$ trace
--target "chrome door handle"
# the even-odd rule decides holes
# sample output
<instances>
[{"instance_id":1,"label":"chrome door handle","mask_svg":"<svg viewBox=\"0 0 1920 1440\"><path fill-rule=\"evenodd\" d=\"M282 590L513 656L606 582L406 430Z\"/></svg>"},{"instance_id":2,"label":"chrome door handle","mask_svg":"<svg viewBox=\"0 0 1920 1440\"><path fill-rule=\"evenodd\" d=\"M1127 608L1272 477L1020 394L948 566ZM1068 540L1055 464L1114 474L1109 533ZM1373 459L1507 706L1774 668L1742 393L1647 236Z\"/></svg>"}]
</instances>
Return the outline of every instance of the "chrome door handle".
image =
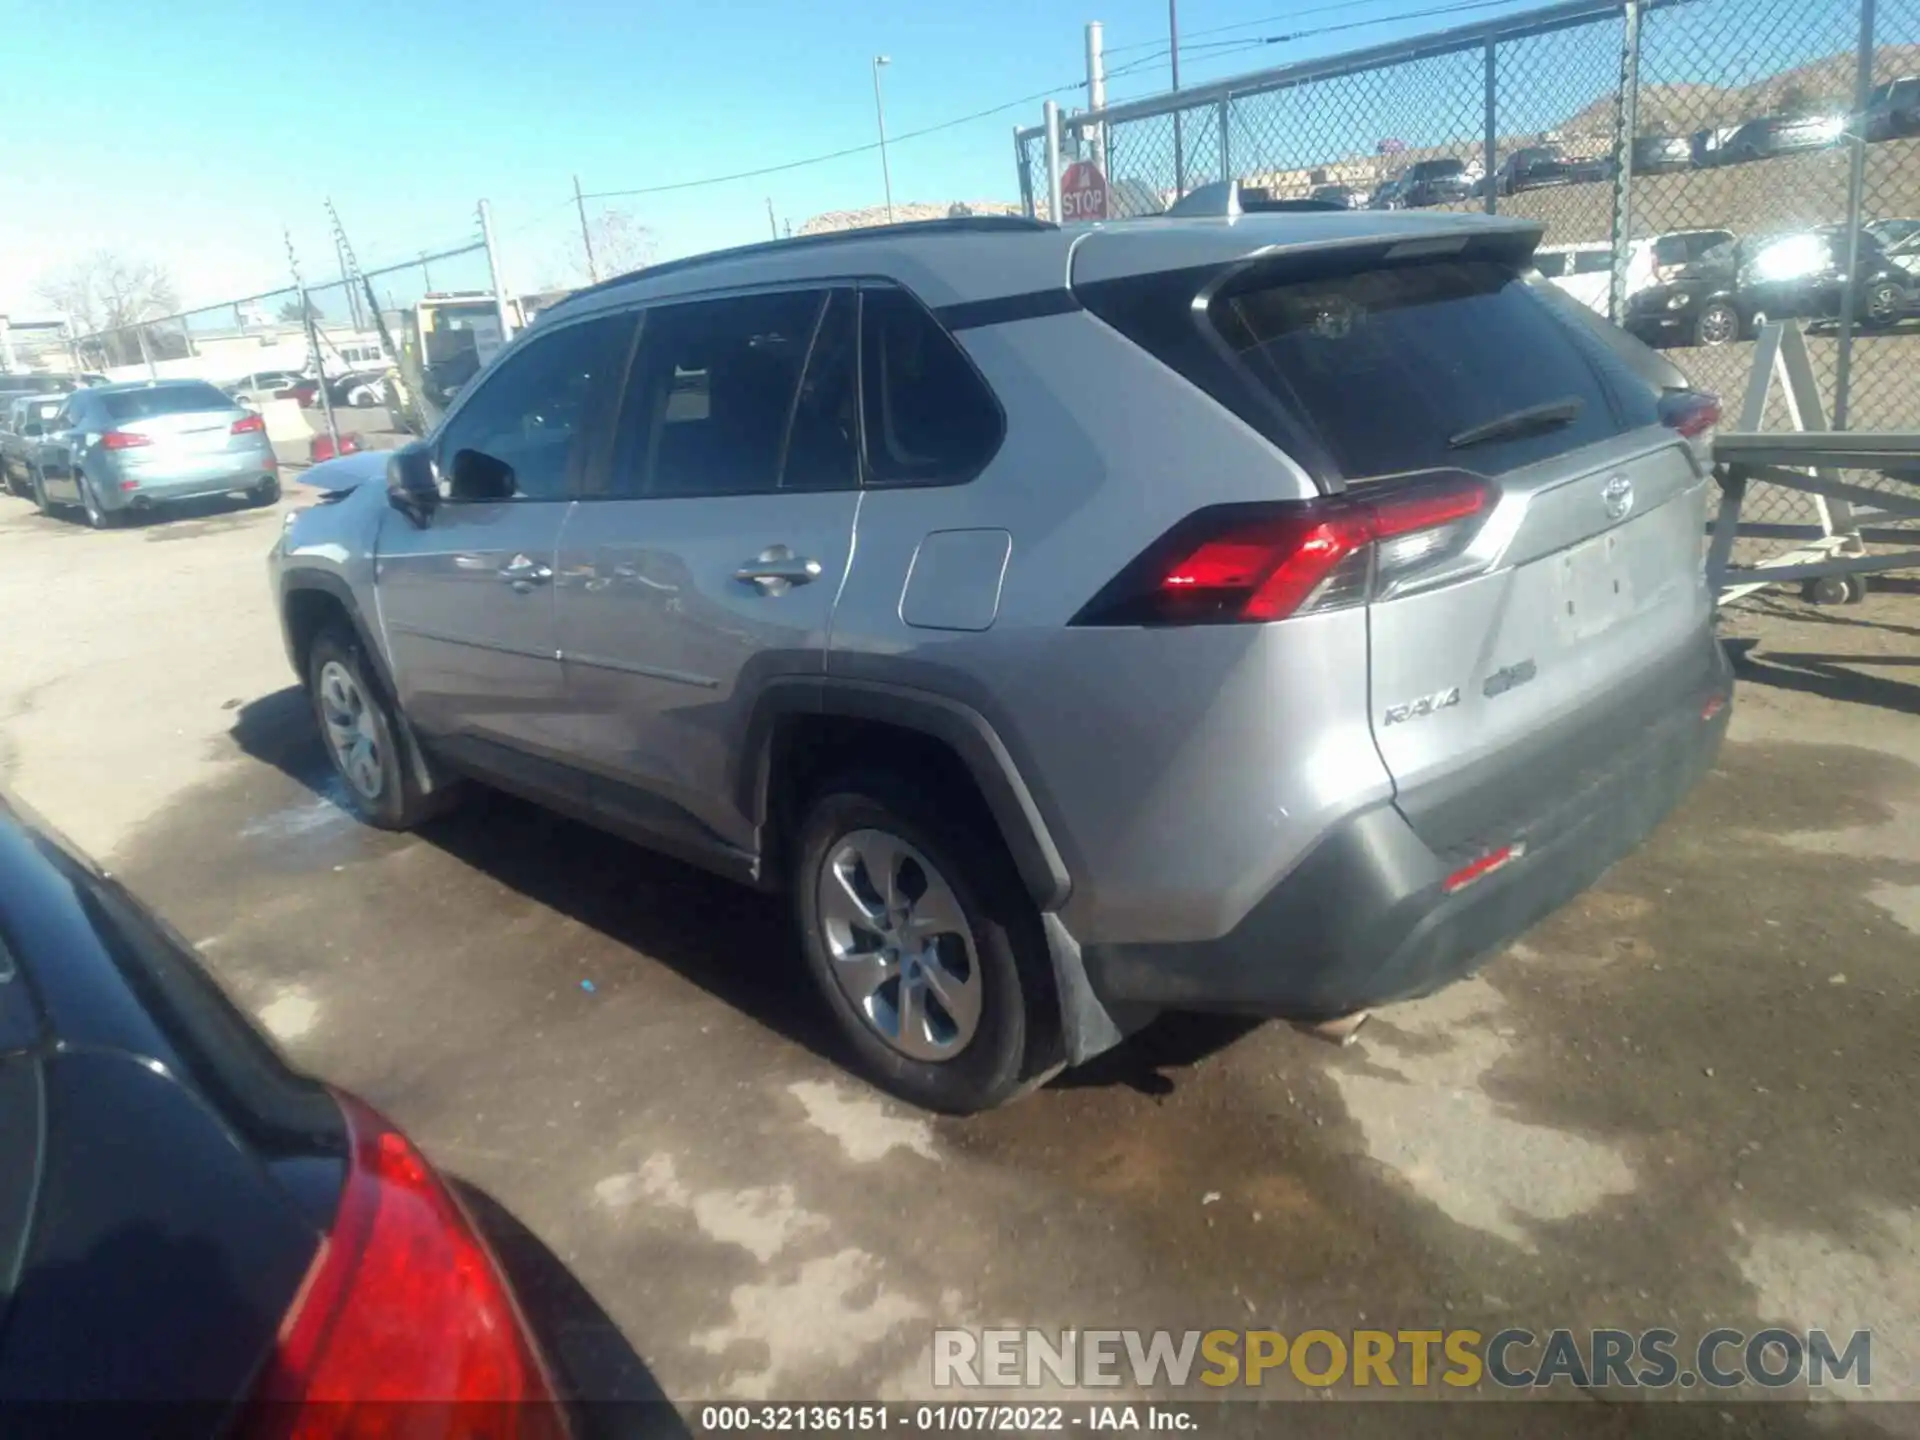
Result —
<instances>
[{"instance_id":1,"label":"chrome door handle","mask_svg":"<svg viewBox=\"0 0 1920 1440\"><path fill-rule=\"evenodd\" d=\"M765 550L751 563L737 570L734 577L738 581L755 584L765 593L778 594L794 586L807 584L821 575L821 563L811 558L794 556L785 545L775 545Z\"/></svg>"},{"instance_id":2,"label":"chrome door handle","mask_svg":"<svg viewBox=\"0 0 1920 1440\"><path fill-rule=\"evenodd\" d=\"M514 560L497 572L500 579L508 584L519 593L526 593L538 585L544 584L551 580L554 572L549 566L532 560L525 555L517 555Z\"/></svg>"}]
</instances>

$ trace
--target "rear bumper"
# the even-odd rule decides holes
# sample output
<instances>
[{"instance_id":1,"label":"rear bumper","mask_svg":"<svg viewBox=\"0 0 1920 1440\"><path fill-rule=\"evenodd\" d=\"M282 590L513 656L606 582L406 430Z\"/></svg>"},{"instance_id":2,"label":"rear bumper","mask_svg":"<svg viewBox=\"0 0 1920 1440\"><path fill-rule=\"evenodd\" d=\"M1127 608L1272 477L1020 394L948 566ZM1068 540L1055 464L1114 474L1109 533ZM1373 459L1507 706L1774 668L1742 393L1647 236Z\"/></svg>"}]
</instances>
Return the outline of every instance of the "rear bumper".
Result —
<instances>
[{"instance_id":1,"label":"rear bumper","mask_svg":"<svg viewBox=\"0 0 1920 1440\"><path fill-rule=\"evenodd\" d=\"M1437 853L1406 816L1422 814L1417 795L1366 808L1339 823L1229 933L1215 940L1183 943L1088 945L1082 950L1089 980L1103 1002L1321 1019L1431 992L1463 974L1593 884L1613 863L1636 848L1712 766L1730 719L1731 671L1709 629L1660 713L1633 728L1633 739L1565 776L1525 823L1490 842L1524 846L1519 858L1449 895L1444 880L1490 846ZM1512 787L1533 784L1538 778L1519 769L1475 782ZM1456 813L1471 796L1448 796L1441 804ZM1716 697L1724 702L1712 716L1704 713Z\"/></svg>"},{"instance_id":2,"label":"rear bumper","mask_svg":"<svg viewBox=\"0 0 1920 1440\"><path fill-rule=\"evenodd\" d=\"M269 450L265 453L224 455L175 465L149 468L123 464L115 467L99 498L105 508L122 509L205 497L248 489L277 474L277 461Z\"/></svg>"}]
</instances>

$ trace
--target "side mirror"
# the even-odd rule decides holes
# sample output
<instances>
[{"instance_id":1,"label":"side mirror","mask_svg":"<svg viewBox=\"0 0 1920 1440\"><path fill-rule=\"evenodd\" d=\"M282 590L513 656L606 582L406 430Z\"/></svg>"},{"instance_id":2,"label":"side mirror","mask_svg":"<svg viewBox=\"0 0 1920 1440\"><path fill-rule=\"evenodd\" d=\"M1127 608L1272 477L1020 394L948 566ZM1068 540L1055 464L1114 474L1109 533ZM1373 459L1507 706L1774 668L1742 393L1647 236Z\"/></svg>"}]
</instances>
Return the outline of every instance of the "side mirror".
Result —
<instances>
[{"instance_id":1,"label":"side mirror","mask_svg":"<svg viewBox=\"0 0 1920 1440\"><path fill-rule=\"evenodd\" d=\"M473 502L509 500L516 492L516 477L512 466L498 458L478 450L463 448L452 455L449 492L453 498Z\"/></svg>"},{"instance_id":2,"label":"side mirror","mask_svg":"<svg viewBox=\"0 0 1920 1440\"><path fill-rule=\"evenodd\" d=\"M423 442L416 441L393 452L387 467L389 503L421 528L426 528L440 503L440 493L430 448Z\"/></svg>"}]
</instances>

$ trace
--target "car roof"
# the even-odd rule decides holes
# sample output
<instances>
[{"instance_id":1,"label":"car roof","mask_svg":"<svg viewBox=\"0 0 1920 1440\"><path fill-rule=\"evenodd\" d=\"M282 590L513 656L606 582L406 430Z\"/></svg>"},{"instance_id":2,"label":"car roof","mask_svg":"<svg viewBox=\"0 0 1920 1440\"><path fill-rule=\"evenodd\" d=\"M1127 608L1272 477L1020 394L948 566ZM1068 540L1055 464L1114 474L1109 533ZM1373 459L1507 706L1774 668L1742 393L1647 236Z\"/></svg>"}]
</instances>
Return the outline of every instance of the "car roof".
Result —
<instances>
[{"instance_id":1,"label":"car roof","mask_svg":"<svg viewBox=\"0 0 1920 1440\"><path fill-rule=\"evenodd\" d=\"M770 242L653 267L576 293L543 313L541 325L626 305L763 285L873 277L901 282L933 308L1064 289L1071 278L1087 281L1233 261L1280 250L1478 233L1540 233L1540 223L1519 217L1446 212L1327 211L1250 212L1233 218L1152 216L1064 228L1014 217L985 217L870 228L787 242Z\"/></svg>"},{"instance_id":2,"label":"car roof","mask_svg":"<svg viewBox=\"0 0 1920 1440\"><path fill-rule=\"evenodd\" d=\"M157 389L180 388L198 385L209 385L213 383L196 377L177 377L145 380L116 382L83 388L75 392L100 395L133 392Z\"/></svg>"}]
</instances>

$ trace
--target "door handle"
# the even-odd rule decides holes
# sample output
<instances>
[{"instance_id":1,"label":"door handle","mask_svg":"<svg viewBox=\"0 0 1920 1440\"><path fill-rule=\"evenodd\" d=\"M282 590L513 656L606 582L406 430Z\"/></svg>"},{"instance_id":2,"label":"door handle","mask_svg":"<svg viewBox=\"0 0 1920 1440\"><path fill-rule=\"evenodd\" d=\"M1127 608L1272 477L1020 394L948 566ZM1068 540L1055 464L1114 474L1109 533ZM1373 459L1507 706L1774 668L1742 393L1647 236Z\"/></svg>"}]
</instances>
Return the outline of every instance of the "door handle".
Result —
<instances>
[{"instance_id":1,"label":"door handle","mask_svg":"<svg viewBox=\"0 0 1920 1440\"><path fill-rule=\"evenodd\" d=\"M780 594L794 586L807 584L821 575L821 563L813 558L794 556L787 546L776 545L767 548L753 561L735 572L735 580L754 584L767 594Z\"/></svg>"},{"instance_id":2,"label":"door handle","mask_svg":"<svg viewBox=\"0 0 1920 1440\"><path fill-rule=\"evenodd\" d=\"M524 555L517 555L512 561L497 572L500 579L510 585L516 592L527 593L536 586L550 582L554 573L550 566L535 561Z\"/></svg>"}]
</instances>

